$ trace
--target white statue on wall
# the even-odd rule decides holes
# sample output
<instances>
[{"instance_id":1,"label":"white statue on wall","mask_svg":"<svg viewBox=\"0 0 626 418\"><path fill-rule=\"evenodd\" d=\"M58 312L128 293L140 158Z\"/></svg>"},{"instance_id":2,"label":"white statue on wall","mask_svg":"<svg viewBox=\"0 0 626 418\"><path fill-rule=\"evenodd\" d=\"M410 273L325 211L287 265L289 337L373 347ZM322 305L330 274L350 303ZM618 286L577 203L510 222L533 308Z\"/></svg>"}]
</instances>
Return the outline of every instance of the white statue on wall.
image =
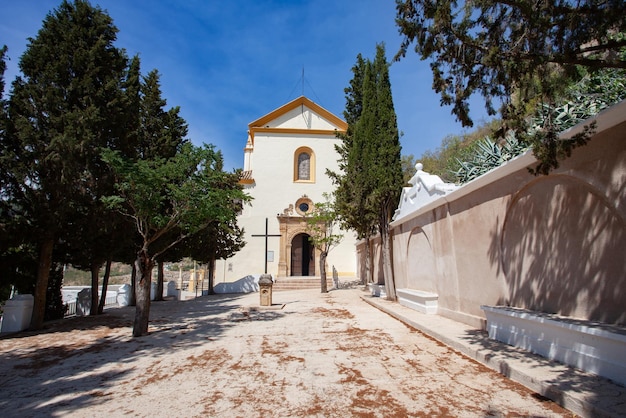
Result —
<instances>
[{"instance_id":1,"label":"white statue on wall","mask_svg":"<svg viewBox=\"0 0 626 418\"><path fill-rule=\"evenodd\" d=\"M416 172L414 176L409 180L411 187L404 187L402 193L398 207L394 215L394 221L403 217L417 210L426 204L458 188L459 187L451 183L445 183L439 176L430 174L422 170L424 165L418 162L415 166Z\"/></svg>"}]
</instances>

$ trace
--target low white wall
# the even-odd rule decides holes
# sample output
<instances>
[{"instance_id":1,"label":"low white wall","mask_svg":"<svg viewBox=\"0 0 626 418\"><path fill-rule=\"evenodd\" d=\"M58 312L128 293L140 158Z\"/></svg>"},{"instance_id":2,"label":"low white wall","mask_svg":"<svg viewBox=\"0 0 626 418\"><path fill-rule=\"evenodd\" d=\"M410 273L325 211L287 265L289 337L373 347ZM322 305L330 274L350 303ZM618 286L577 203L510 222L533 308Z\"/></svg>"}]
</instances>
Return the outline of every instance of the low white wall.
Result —
<instances>
[{"instance_id":1,"label":"low white wall","mask_svg":"<svg viewBox=\"0 0 626 418\"><path fill-rule=\"evenodd\" d=\"M483 306L487 320L487 329L490 338L527 350L545 357L608 378L626 387L626 328L610 326L587 321L575 320L554 315L507 307L499 307Z\"/></svg>"}]
</instances>

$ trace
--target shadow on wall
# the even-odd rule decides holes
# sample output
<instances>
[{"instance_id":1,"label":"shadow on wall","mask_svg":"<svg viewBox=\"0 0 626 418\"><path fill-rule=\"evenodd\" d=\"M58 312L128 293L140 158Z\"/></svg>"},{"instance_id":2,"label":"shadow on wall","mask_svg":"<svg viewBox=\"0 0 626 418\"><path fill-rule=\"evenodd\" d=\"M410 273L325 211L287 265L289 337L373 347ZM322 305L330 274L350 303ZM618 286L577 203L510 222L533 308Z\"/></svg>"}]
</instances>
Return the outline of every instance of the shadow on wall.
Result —
<instances>
[{"instance_id":1,"label":"shadow on wall","mask_svg":"<svg viewBox=\"0 0 626 418\"><path fill-rule=\"evenodd\" d=\"M258 281L260 276L249 275L234 282L228 283L219 283L214 286L214 292L219 294L238 293L250 293L259 291Z\"/></svg>"},{"instance_id":2,"label":"shadow on wall","mask_svg":"<svg viewBox=\"0 0 626 418\"><path fill-rule=\"evenodd\" d=\"M508 285L508 298L502 298L498 304L511 306L614 324L626 325L626 312L623 305L626 300L626 258L623 251L626 246L626 221L618 209L619 202L611 201L587 182L568 175L552 175L538 178L519 191L514 197L508 209L500 236L493 236L489 252L491 262L498 263ZM624 196L626 186L623 181L619 187L614 196Z\"/></svg>"}]
</instances>

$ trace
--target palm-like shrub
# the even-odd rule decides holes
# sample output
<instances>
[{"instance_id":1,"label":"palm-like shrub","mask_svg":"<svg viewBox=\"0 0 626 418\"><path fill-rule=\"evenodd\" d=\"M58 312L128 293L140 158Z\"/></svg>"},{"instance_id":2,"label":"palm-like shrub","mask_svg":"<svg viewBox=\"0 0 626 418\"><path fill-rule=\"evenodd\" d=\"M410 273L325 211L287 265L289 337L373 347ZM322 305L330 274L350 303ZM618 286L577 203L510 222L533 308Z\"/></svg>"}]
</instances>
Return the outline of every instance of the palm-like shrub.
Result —
<instances>
[{"instance_id":1,"label":"palm-like shrub","mask_svg":"<svg viewBox=\"0 0 626 418\"><path fill-rule=\"evenodd\" d=\"M524 152L529 147L516 138L513 133L509 133L503 141L499 142L493 141L490 137L486 137L478 141L476 145L476 152L471 161L461 161L457 160L460 168L454 173L459 183L465 183L474 179L499 166Z\"/></svg>"},{"instance_id":2,"label":"palm-like shrub","mask_svg":"<svg viewBox=\"0 0 626 418\"><path fill-rule=\"evenodd\" d=\"M561 132L590 118L614 104L626 99L626 71L622 70L609 69L586 75L568 89L560 104L555 106L547 104L540 105L530 120L529 129L524 139L517 138L512 131L508 133L505 139L499 142L493 141L490 137L486 137L479 141L475 148L475 153L469 161L458 161L460 168L454 173L458 183L465 183L499 166L532 147L539 160L544 161L537 153L545 151L545 127L549 125L556 128L547 131L554 132ZM563 158L569 156L573 148L586 143L589 133L593 131L593 124L585 130L585 134L566 142L555 137L553 141L553 158L549 164L542 163L530 171L536 174L546 174L551 169L558 165L557 158Z\"/></svg>"}]
</instances>

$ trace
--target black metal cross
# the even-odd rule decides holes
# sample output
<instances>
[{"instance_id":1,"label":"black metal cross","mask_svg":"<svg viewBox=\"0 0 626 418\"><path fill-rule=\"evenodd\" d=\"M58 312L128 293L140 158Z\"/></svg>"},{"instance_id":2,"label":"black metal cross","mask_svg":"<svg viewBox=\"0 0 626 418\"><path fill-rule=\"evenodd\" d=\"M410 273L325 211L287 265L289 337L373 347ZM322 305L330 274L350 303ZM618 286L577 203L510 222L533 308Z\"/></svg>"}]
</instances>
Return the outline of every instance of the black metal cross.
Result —
<instances>
[{"instance_id":1,"label":"black metal cross","mask_svg":"<svg viewBox=\"0 0 626 418\"><path fill-rule=\"evenodd\" d=\"M253 234L250 236L255 237L265 237L265 269L264 273L267 274L268 254L268 237L279 237L282 235L278 234L268 234L268 218L266 218L265 225L265 234Z\"/></svg>"}]
</instances>

